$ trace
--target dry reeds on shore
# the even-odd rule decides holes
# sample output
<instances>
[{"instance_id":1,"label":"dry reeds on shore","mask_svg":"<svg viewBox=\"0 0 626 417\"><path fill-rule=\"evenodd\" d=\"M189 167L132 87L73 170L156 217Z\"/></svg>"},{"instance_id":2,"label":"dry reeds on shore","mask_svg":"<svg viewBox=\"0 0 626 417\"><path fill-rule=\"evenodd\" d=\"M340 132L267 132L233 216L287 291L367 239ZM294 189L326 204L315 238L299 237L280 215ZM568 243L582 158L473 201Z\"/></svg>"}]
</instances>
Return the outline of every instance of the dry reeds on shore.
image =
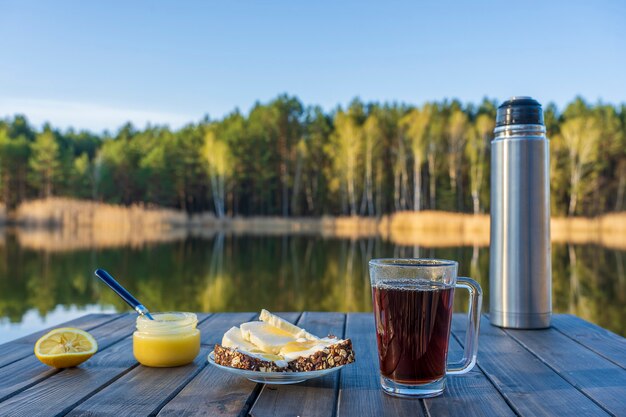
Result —
<instances>
[{"instance_id":1,"label":"dry reeds on shore","mask_svg":"<svg viewBox=\"0 0 626 417\"><path fill-rule=\"evenodd\" d=\"M431 211L421 211L419 212L400 212L384 217L379 228L382 236L388 236L391 241L400 245L413 246L438 247L463 246L489 246L489 215L474 215L458 213Z\"/></svg>"},{"instance_id":2,"label":"dry reeds on shore","mask_svg":"<svg viewBox=\"0 0 626 417\"><path fill-rule=\"evenodd\" d=\"M104 230L121 232L132 231L141 231L149 229L163 230L173 227L187 225L187 219L185 213L177 210L161 208L155 208L138 205L124 206L97 202L54 197L40 200L34 200L22 203L15 211L14 220L17 224L27 227L54 226L72 229L91 228L97 230Z\"/></svg>"},{"instance_id":3,"label":"dry reeds on shore","mask_svg":"<svg viewBox=\"0 0 626 417\"><path fill-rule=\"evenodd\" d=\"M18 236L21 245L35 249L58 250L71 250L95 247L138 246L148 242L158 242L174 240L184 237L179 227L187 225L186 215L179 211L160 208L152 208L135 205L129 207L63 198L50 198L43 200L36 200L23 203L17 208L12 218L13 222L21 227Z\"/></svg>"},{"instance_id":4,"label":"dry reeds on shore","mask_svg":"<svg viewBox=\"0 0 626 417\"><path fill-rule=\"evenodd\" d=\"M489 246L489 216L485 214L476 215L434 211L400 212L378 218L349 216L310 218L258 217L241 217L218 219L208 212L189 216L182 211L136 205L127 207L102 203L61 198L52 198L23 203L13 215L12 221L21 226L18 235L21 244L34 249L55 250L70 250L95 247L138 246L148 243L182 239L189 235L209 237L218 232L236 235L317 235L325 237L355 239L379 236L398 245L430 247L475 246ZM613 213L594 218L553 218L551 223L552 241L558 243L597 244L616 249L626 250L626 213Z\"/></svg>"}]
</instances>

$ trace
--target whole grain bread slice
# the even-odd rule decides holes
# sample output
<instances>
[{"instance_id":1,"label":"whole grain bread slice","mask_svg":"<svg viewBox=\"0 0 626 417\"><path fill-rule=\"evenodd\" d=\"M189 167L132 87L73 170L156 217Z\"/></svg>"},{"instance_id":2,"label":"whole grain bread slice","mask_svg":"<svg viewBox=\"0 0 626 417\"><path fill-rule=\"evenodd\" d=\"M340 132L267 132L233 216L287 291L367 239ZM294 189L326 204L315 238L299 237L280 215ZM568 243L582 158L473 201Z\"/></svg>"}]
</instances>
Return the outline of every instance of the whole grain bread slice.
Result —
<instances>
[{"instance_id":1,"label":"whole grain bread slice","mask_svg":"<svg viewBox=\"0 0 626 417\"><path fill-rule=\"evenodd\" d=\"M234 349L224 347L216 343L214 350L215 363L225 366L248 370L264 372L303 372L321 370L345 365L354 362L355 358L350 339L346 339L325 348L307 357L301 357L288 363L287 367L278 367L275 362L269 361L265 361Z\"/></svg>"}]
</instances>

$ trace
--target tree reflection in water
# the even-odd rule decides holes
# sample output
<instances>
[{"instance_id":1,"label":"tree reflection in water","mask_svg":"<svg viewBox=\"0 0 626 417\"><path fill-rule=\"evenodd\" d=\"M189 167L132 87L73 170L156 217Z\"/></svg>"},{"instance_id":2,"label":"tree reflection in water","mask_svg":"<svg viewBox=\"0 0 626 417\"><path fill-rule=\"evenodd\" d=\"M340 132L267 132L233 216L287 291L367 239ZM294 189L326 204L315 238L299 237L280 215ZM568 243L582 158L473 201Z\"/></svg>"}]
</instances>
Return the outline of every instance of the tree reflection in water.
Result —
<instances>
[{"instance_id":1,"label":"tree reflection in water","mask_svg":"<svg viewBox=\"0 0 626 417\"><path fill-rule=\"evenodd\" d=\"M57 306L85 306L91 304L112 305L119 311L127 311L127 306L114 294L93 277L93 270L98 267L106 268L153 310L220 311L257 311L264 307L276 311L372 311L367 261L376 257L433 257L459 260L459 274L475 278L484 288L484 310L488 309L488 248L481 247L432 248L394 245L379 238L353 240L303 236L237 236L216 234L209 238L188 238L167 243L152 244L139 248L94 249L59 252L29 249L21 246L14 235L8 234L0 247L0 316L18 324L27 310L36 308L43 317ZM581 246L554 244L553 249L553 303L555 312L575 314L622 335L626 335L626 278L623 252L593 245ZM455 302L455 311L464 311L467 298L465 292L459 292Z\"/></svg>"}]
</instances>

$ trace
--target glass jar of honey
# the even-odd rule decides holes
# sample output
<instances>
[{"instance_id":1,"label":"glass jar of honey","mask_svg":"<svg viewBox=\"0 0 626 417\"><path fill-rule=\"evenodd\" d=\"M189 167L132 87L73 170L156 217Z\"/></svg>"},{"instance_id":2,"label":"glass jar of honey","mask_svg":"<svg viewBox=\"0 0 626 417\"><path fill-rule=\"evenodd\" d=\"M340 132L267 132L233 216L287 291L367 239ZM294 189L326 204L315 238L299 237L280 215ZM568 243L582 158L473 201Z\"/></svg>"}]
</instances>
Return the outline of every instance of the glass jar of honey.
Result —
<instances>
[{"instance_id":1,"label":"glass jar of honey","mask_svg":"<svg viewBox=\"0 0 626 417\"><path fill-rule=\"evenodd\" d=\"M133 334L133 354L137 361L143 365L153 367L174 367L189 364L196 358L200 350L200 331L196 328L198 320L196 314L184 312L168 312L164 313L152 313L153 321L144 316L138 316L136 324L137 329Z\"/></svg>"}]
</instances>

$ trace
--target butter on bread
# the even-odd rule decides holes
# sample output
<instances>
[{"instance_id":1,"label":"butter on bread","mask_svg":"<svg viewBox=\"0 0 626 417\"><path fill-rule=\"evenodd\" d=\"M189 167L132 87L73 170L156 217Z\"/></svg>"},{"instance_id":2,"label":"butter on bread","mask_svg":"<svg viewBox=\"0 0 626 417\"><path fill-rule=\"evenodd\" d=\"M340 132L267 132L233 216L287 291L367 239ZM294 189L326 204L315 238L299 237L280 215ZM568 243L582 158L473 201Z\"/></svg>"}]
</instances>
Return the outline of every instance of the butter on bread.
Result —
<instances>
[{"instance_id":1,"label":"butter on bread","mask_svg":"<svg viewBox=\"0 0 626 417\"><path fill-rule=\"evenodd\" d=\"M320 338L311 334L305 330L264 309L262 309L259 318L260 320L278 328L287 332L291 334L297 338L303 338L309 340L316 340Z\"/></svg>"},{"instance_id":2,"label":"butter on bread","mask_svg":"<svg viewBox=\"0 0 626 417\"><path fill-rule=\"evenodd\" d=\"M261 321L252 321L240 325L240 331L244 340L263 352L275 354L278 354L282 346L292 342L295 342L297 339L294 335L284 330Z\"/></svg>"},{"instance_id":3,"label":"butter on bread","mask_svg":"<svg viewBox=\"0 0 626 417\"><path fill-rule=\"evenodd\" d=\"M266 310L262 310L260 317L261 321L254 321L241 324L239 328L234 327L225 333L221 344L216 344L214 351L215 362L221 365L250 370L265 372L289 372L308 371L326 369L347 364L354 361L354 354L350 339L343 340L333 337L320 338L295 325L290 323Z\"/></svg>"}]
</instances>

